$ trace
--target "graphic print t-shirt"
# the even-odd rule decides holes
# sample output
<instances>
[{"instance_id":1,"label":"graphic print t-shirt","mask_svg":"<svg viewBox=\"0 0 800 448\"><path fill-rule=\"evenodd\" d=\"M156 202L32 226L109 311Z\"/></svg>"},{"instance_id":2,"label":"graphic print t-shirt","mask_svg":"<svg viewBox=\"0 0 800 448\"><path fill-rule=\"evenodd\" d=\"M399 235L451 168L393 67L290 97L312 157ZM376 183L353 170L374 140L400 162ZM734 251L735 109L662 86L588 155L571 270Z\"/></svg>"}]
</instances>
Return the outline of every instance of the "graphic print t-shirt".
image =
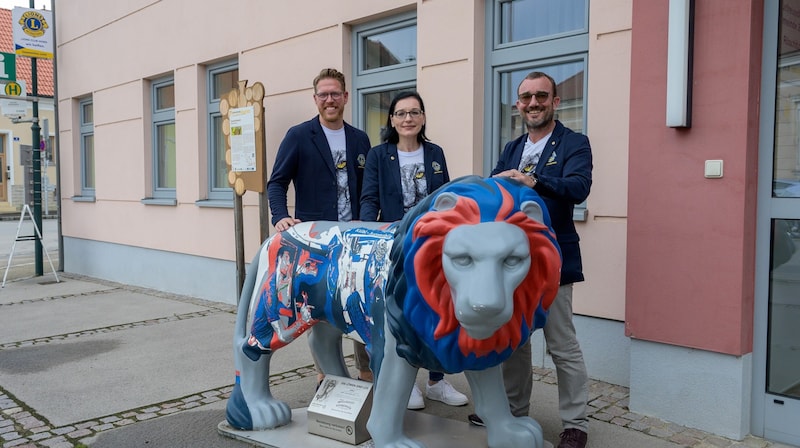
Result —
<instances>
[{"instance_id":1,"label":"graphic print t-shirt","mask_svg":"<svg viewBox=\"0 0 800 448\"><path fill-rule=\"evenodd\" d=\"M532 177L535 171L536 166L544 150L546 144L549 140L551 134L550 134L534 143L530 140L530 136L526 141L518 170L527 176Z\"/></svg>"},{"instance_id":2,"label":"graphic print t-shirt","mask_svg":"<svg viewBox=\"0 0 800 448\"><path fill-rule=\"evenodd\" d=\"M331 130L323 126L323 129L330 147L336 173L338 192L337 196L338 200L337 208L339 221L350 221L352 217L351 201L348 180L346 144L345 129Z\"/></svg>"},{"instance_id":3,"label":"graphic print t-shirt","mask_svg":"<svg viewBox=\"0 0 800 448\"><path fill-rule=\"evenodd\" d=\"M418 149L410 152L398 151L398 155L400 168L400 173L404 205L404 212L406 212L415 205L427 195L427 184L425 175L423 147L421 145Z\"/></svg>"}]
</instances>

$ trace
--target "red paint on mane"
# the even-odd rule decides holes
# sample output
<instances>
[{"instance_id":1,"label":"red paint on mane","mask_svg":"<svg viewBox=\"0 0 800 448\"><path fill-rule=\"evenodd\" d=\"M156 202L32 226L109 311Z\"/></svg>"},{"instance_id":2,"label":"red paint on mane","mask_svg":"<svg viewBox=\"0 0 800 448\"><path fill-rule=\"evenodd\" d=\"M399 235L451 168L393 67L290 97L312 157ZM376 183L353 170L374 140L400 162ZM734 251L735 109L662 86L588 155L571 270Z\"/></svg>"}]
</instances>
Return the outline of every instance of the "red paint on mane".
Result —
<instances>
[{"instance_id":1,"label":"red paint on mane","mask_svg":"<svg viewBox=\"0 0 800 448\"><path fill-rule=\"evenodd\" d=\"M459 197L454 208L443 211L431 211L419 218L413 229L413 238L428 237L426 243L417 251L414 261L417 283L424 300L441 318L434 332L434 338L438 339L459 329L459 347L465 356L471 353L481 357L492 351L501 352L510 347L515 350L522 339L522 326L523 318L529 329L533 326L532 318L540 300L544 309L548 309L558 290L559 282L547 280L560 278L560 255L557 249L546 235L550 231L547 227L531 219L521 211L507 217L514 207L514 200L508 192L500 186L503 199L496 218L518 227L528 236L531 259L531 267L526 277L514 292L514 312L510 320L490 337L483 340L476 340L460 329L460 325L455 315L450 286L444 275L441 261L445 237L454 227L481 223L478 203L472 198Z\"/></svg>"}]
</instances>

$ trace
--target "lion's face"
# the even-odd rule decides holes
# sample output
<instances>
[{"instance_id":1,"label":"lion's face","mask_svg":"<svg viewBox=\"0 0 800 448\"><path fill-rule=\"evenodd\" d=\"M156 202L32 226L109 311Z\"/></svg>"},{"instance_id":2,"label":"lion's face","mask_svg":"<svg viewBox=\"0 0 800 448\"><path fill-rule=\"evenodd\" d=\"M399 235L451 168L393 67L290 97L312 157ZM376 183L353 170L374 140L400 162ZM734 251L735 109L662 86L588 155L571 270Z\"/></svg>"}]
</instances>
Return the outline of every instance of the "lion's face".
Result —
<instances>
[{"instance_id":1,"label":"lion's face","mask_svg":"<svg viewBox=\"0 0 800 448\"><path fill-rule=\"evenodd\" d=\"M503 222L491 222L474 225L464 225L453 229L447 236L443 247L442 266L445 277L450 286L452 297L454 314L461 327L471 338L480 340L487 339L510 320L514 310L513 293L528 273L531 261L527 237L519 227Z\"/></svg>"},{"instance_id":2,"label":"lion's face","mask_svg":"<svg viewBox=\"0 0 800 448\"><path fill-rule=\"evenodd\" d=\"M561 264L560 253L542 199L530 189L508 180L495 178L485 179L474 177L447 184L414 209L416 216L404 218L403 233L392 261L402 262L404 281L397 281L393 299L400 305L406 326L400 319L394 336L408 346L403 357L417 359L420 366L434 358L445 372L482 369L502 362L529 337L531 331L542 326L548 309L558 290ZM403 334L409 329L416 334L417 341Z\"/></svg>"}]
</instances>

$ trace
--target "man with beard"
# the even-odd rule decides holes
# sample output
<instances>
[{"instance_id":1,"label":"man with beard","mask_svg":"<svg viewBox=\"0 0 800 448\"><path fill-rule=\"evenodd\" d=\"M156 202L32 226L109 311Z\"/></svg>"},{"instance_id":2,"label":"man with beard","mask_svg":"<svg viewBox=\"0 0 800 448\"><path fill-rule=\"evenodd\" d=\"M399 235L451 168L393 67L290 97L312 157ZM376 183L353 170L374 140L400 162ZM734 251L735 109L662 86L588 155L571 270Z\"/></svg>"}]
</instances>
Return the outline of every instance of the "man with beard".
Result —
<instances>
[{"instance_id":1,"label":"man with beard","mask_svg":"<svg viewBox=\"0 0 800 448\"><path fill-rule=\"evenodd\" d=\"M344 109L349 99L344 74L333 68L322 69L313 81L314 92L313 97L318 110L318 116L290 128L279 147L272 173L267 185L269 205L273 224L278 231L283 231L302 221L348 221L359 218L361 193L366 156L371 146L368 135L344 121ZM362 376L371 376L368 364L368 357L362 344L354 342L357 366ZM295 186L295 218L288 213L287 192L290 181ZM318 368L318 384L324 377Z\"/></svg>"},{"instance_id":2,"label":"man with beard","mask_svg":"<svg viewBox=\"0 0 800 448\"><path fill-rule=\"evenodd\" d=\"M585 448L588 436L588 376L572 319L572 299L573 283L584 281L578 235L573 222L574 205L581 203L588 197L591 185L592 157L589 140L586 136L573 131L554 118L556 109L560 103L554 79L545 73L535 71L527 75L519 85L516 106L529 132L506 144L492 175L510 177L535 190L545 200L563 257L559 292L549 311L549 315L543 331L548 350L556 367L559 398L559 412L564 429L560 436L559 448ZM532 383L532 356L530 339L503 364L504 381L512 414L516 416L528 416ZM481 418L473 414L468 418L472 424L482 425Z\"/></svg>"}]
</instances>

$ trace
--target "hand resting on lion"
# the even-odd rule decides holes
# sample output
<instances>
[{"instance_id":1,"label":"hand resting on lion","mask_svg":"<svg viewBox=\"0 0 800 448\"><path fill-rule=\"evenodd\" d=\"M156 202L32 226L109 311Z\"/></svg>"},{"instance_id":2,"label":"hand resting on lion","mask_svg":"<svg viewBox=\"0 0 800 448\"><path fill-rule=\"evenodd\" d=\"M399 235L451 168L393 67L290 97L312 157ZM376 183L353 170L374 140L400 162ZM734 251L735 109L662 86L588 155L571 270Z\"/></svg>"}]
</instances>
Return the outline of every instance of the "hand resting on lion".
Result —
<instances>
[{"instance_id":1,"label":"hand resting on lion","mask_svg":"<svg viewBox=\"0 0 800 448\"><path fill-rule=\"evenodd\" d=\"M544 447L541 428L532 418L511 416L503 385L500 364L545 323L547 311L558 290L561 257L544 203L534 191L508 179L467 176L445 184L408 212L400 223L334 222L303 222L267 240L249 267L239 307L234 338L234 356L238 378L227 405L227 421L234 428L259 431L287 424L292 417L289 405L273 397L269 388L269 363L273 352L315 326L308 339L313 353L324 373L349 376L342 356L341 337L345 334L366 343L376 379L373 410L367 425L376 447L423 447L402 433L405 408L419 367L449 373L464 372L470 385L477 412L485 418L490 448Z\"/></svg>"}]
</instances>

